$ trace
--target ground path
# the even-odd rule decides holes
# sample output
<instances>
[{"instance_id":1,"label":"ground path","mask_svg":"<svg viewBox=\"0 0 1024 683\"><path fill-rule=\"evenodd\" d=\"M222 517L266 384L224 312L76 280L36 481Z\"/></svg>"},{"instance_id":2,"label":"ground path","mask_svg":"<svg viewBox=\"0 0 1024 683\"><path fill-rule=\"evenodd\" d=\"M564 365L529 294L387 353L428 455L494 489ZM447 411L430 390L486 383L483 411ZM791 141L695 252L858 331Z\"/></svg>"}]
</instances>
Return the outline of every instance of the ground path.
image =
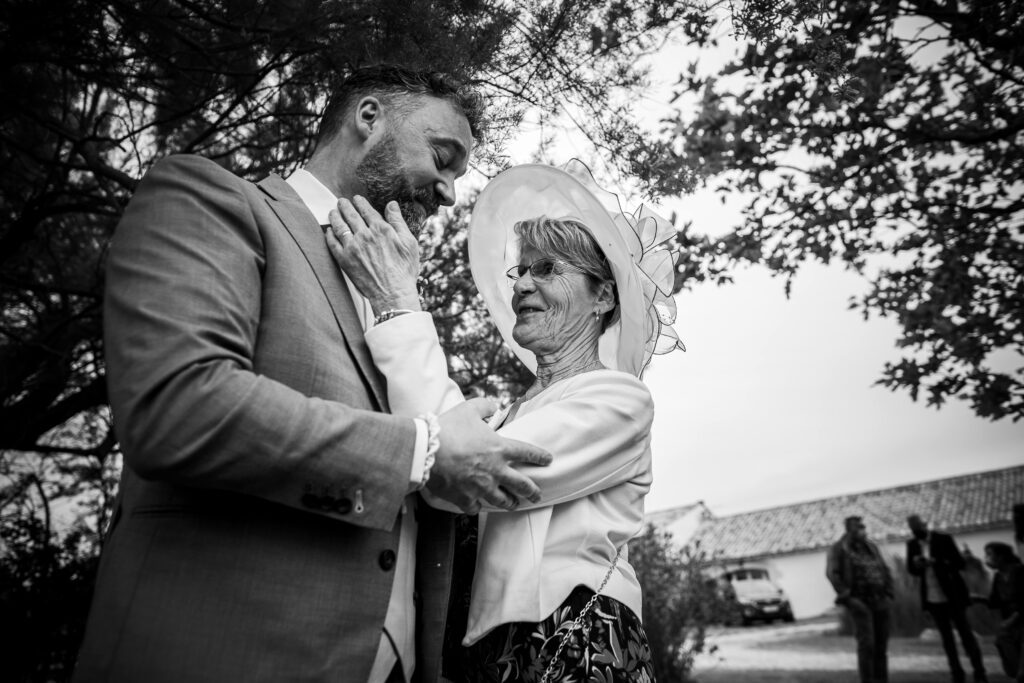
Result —
<instances>
[{"instance_id":1,"label":"ground path","mask_svg":"<svg viewBox=\"0 0 1024 683\"><path fill-rule=\"evenodd\" d=\"M792 624L716 629L709 634L709 640L718 647L715 653L699 657L694 673L699 683L853 683L857 682L855 643L852 636L838 636L834 619L820 619ZM889 653L890 683L945 683L951 680L942 648L935 631L927 631L921 638L895 638L890 641ZM1012 680L1003 675L991 637L981 637L981 642L991 683L999 683ZM967 658L961 653L961 662L969 670Z\"/></svg>"}]
</instances>

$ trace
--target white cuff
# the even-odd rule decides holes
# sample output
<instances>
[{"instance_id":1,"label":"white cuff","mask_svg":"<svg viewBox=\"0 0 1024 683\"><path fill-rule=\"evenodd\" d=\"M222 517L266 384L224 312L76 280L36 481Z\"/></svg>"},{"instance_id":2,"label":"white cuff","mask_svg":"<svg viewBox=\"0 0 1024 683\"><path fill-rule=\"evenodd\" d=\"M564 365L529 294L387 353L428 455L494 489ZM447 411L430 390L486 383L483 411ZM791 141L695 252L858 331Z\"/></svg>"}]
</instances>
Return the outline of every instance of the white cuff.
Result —
<instances>
[{"instance_id":1,"label":"white cuff","mask_svg":"<svg viewBox=\"0 0 1024 683\"><path fill-rule=\"evenodd\" d=\"M409 480L410 484L409 493L418 490L421 486L423 479L425 467L428 442L428 428L426 420L419 418L415 418L416 433L410 478Z\"/></svg>"}]
</instances>

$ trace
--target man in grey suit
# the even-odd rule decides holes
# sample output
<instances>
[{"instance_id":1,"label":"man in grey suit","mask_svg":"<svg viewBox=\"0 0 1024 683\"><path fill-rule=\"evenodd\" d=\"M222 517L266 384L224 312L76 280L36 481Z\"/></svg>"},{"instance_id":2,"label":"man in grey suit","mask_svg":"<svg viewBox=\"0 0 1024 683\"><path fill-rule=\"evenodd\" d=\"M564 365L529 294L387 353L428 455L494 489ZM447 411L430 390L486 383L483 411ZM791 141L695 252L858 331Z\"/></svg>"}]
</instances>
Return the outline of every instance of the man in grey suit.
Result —
<instances>
[{"instance_id":1,"label":"man in grey suit","mask_svg":"<svg viewBox=\"0 0 1024 683\"><path fill-rule=\"evenodd\" d=\"M419 306L414 292L381 292L367 300L339 273L329 254L322 228L339 196L401 213L414 224L455 200L454 182L465 171L480 119L479 97L444 76L381 66L355 72L330 99L309 164L286 180L273 175L254 185L197 156L171 156L154 165L141 182L112 240L107 273L105 340L111 406L125 464L75 681L319 681L373 683L436 679L452 548L451 517L417 504L421 487L471 512L483 501L514 508L518 498L536 499L537 487L514 468L515 463L548 464L550 454L497 436L483 422L493 407L481 398L438 416L401 417L388 414L387 391L365 345L363 331Z\"/></svg>"}]
</instances>

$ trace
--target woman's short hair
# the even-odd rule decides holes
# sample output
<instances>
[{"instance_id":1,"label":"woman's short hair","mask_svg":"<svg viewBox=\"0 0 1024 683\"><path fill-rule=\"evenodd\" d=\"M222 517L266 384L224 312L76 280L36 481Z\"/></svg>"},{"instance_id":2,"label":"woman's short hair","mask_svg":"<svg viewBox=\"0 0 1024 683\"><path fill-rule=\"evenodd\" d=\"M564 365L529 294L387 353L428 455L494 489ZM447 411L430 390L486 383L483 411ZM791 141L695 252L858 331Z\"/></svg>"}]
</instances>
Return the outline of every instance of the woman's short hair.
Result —
<instances>
[{"instance_id":1,"label":"woman's short hair","mask_svg":"<svg viewBox=\"0 0 1024 683\"><path fill-rule=\"evenodd\" d=\"M601 282L612 282L614 287L614 276L607 258L583 223L572 219L557 219L545 216L536 217L515 223L514 232L518 239L520 251L530 247L540 252L562 260L579 268L590 278L595 289ZM618 310L618 293L614 289L615 307L602 317L602 332L614 321Z\"/></svg>"},{"instance_id":2,"label":"woman's short hair","mask_svg":"<svg viewBox=\"0 0 1024 683\"><path fill-rule=\"evenodd\" d=\"M430 96L449 101L464 114L469 124L473 138L478 141L482 139L486 126L484 98L478 91L454 75L432 71L422 71L391 64L381 64L355 69L333 92L321 118L317 136L318 143L332 138L340 129L342 120L364 96L373 95L393 108L403 118L416 108L416 103L410 96Z\"/></svg>"},{"instance_id":3,"label":"woman's short hair","mask_svg":"<svg viewBox=\"0 0 1024 683\"><path fill-rule=\"evenodd\" d=\"M984 547L984 552L991 555L995 559L1002 562L1014 562L1017 558L1013 548L1009 544L1002 542L994 541L987 543Z\"/></svg>"}]
</instances>

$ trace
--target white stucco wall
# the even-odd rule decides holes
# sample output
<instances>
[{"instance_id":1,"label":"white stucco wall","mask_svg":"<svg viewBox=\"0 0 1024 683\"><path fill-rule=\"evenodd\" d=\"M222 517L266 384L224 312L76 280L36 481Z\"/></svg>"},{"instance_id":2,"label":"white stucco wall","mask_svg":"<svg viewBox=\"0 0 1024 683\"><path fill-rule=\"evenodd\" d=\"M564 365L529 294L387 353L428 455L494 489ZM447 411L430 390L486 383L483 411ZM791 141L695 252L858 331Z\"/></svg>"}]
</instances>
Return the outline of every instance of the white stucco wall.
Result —
<instances>
[{"instance_id":1,"label":"white stucco wall","mask_svg":"<svg viewBox=\"0 0 1024 683\"><path fill-rule=\"evenodd\" d=\"M664 525L664 529L672 534L672 540L677 546L682 547L689 543L689 542L700 526L706 511L701 505L691 510L681 517L669 524Z\"/></svg>"},{"instance_id":2,"label":"white stucco wall","mask_svg":"<svg viewBox=\"0 0 1024 683\"><path fill-rule=\"evenodd\" d=\"M835 592L825 576L826 550L819 550L814 552L798 553L746 561L745 566L762 566L768 569L775 582L788 594L796 619L818 616L834 606ZM954 536L961 551L966 544L974 555L983 560L983 547L988 542L999 541L1014 545L1012 530L1008 528L1004 530L982 532ZM879 545L885 556L905 558L905 541ZM727 567L732 568L739 565L730 562Z\"/></svg>"}]
</instances>

